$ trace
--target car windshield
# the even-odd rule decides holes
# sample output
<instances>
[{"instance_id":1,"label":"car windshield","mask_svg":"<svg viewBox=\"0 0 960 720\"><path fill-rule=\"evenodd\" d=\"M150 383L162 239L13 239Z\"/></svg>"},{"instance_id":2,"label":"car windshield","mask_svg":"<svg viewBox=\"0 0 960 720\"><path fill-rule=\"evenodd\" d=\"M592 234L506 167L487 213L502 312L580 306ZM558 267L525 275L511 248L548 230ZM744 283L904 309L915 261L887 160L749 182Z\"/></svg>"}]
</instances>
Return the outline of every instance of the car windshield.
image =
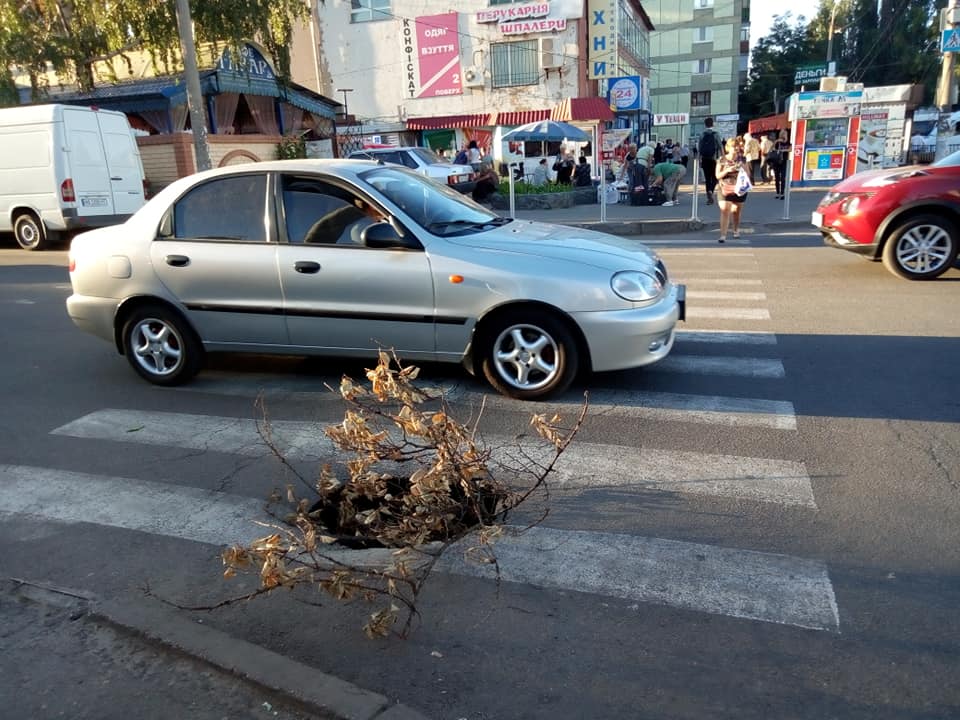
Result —
<instances>
[{"instance_id":1,"label":"car windshield","mask_svg":"<svg viewBox=\"0 0 960 720\"><path fill-rule=\"evenodd\" d=\"M510 218L503 218L471 200L467 196L409 170L394 166L384 166L359 174L360 179L405 213L415 222L427 231L437 235L460 235L480 232L510 222Z\"/></svg>"},{"instance_id":2,"label":"car windshield","mask_svg":"<svg viewBox=\"0 0 960 720\"><path fill-rule=\"evenodd\" d=\"M430 149L416 147L409 150L423 162L428 164L447 163L448 161L440 157Z\"/></svg>"},{"instance_id":3,"label":"car windshield","mask_svg":"<svg viewBox=\"0 0 960 720\"><path fill-rule=\"evenodd\" d=\"M932 162L932 167L960 167L960 150L959 150L948 155L933 163Z\"/></svg>"}]
</instances>

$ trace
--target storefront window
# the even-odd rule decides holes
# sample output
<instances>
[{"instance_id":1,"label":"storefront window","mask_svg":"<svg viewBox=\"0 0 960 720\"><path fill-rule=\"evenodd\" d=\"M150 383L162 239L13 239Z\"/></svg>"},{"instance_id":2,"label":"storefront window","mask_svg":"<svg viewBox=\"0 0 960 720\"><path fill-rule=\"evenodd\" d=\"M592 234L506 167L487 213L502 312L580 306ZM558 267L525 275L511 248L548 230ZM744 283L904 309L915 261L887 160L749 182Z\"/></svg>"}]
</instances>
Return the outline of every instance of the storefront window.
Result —
<instances>
[{"instance_id":1,"label":"storefront window","mask_svg":"<svg viewBox=\"0 0 960 720\"><path fill-rule=\"evenodd\" d=\"M506 87L538 84L540 75L538 45L536 40L505 43L491 43L491 52L492 88Z\"/></svg>"},{"instance_id":2,"label":"storefront window","mask_svg":"<svg viewBox=\"0 0 960 720\"><path fill-rule=\"evenodd\" d=\"M390 0L351 0L351 23L358 23L375 21L389 19L393 17L390 11Z\"/></svg>"}]
</instances>

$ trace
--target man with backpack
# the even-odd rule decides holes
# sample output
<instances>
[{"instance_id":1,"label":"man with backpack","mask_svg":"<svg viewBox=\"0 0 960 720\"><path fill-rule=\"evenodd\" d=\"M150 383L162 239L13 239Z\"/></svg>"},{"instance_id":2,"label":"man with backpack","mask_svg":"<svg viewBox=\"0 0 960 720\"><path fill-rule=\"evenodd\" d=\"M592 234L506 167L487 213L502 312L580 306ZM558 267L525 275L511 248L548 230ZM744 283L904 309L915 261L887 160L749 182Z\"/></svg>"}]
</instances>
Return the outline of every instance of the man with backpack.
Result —
<instances>
[{"instance_id":1,"label":"man with backpack","mask_svg":"<svg viewBox=\"0 0 960 720\"><path fill-rule=\"evenodd\" d=\"M705 129L698 142L698 150L705 179L707 205L714 204L714 193L717 185L716 170L716 162L720 154L721 144L720 139L713 127L714 122L712 117L707 117L704 122Z\"/></svg>"}]
</instances>

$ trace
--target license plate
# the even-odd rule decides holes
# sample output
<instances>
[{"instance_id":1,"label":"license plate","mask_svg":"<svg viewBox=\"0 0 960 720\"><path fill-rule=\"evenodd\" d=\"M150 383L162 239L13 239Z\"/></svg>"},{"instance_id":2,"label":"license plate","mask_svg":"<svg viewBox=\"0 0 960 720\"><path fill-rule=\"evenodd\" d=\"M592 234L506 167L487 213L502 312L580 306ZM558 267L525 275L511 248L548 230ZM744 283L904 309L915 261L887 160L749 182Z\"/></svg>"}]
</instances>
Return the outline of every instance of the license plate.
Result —
<instances>
[{"instance_id":1,"label":"license plate","mask_svg":"<svg viewBox=\"0 0 960 720\"><path fill-rule=\"evenodd\" d=\"M813 212L811 218L812 224L817 227L823 227L823 215L818 212Z\"/></svg>"},{"instance_id":2,"label":"license plate","mask_svg":"<svg viewBox=\"0 0 960 720\"><path fill-rule=\"evenodd\" d=\"M108 202L107 197L82 197L81 200L81 205L85 207L103 207L107 206Z\"/></svg>"}]
</instances>

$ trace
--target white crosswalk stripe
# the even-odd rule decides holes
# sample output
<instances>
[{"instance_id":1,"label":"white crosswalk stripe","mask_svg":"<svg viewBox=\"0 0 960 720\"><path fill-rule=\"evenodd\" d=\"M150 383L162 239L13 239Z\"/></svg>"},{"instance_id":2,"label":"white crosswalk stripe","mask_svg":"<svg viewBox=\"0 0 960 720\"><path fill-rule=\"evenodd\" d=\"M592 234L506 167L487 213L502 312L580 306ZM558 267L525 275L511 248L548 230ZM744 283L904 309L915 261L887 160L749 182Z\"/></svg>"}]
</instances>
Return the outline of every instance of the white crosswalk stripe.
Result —
<instances>
[{"instance_id":1,"label":"white crosswalk stripe","mask_svg":"<svg viewBox=\"0 0 960 720\"><path fill-rule=\"evenodd\" d=\"M672 372L707 375L736 376L759 378L785 378L785 370L781 361L777 359L763 358L703 356L672 354L650 367L648 371L663 372Z\"/></svg>"},{"instance_id":2,"label":"white crosswalk stripe","mask_svg":"<svg viewBox=\"0 0 960 720\"><path fill-rule=\"evenodd\" d=\"M688 306L686 309L686 315L687 319L713 319L736 320L771 320L769 310L762 308L718 307Z\"/></svg>"},{"instance_id":3,"label":"white crosswalk stripe","mask_svg":"<svg viewBox=\"0 0 960 720\"><path fill-rule=\"evenodd\" d=\"M762 292L713 291L692 290L688 289L686 294L687 300L729 300L752 301L759 301L766 300L766 294Z\"/></svg>"},{"instance_id":4,"label":"white crosswalk stripe","mask_svg":"<svg viewBox=\"0 0 960 720\"><path fill-rule=\"evenodd\" d=\"M666 490L682 494L709 495L816 508L809 477L802 463L691 452L668 451L577 442L565 453L558 468L557 484L566 488L613 487L635 487ZM258 422L253 419L126 410L100 410L51 431L54 435L262 457L271 452L258 430ZM270 427L272 443L290 460L324 460L343 456L323 433L324 423L271 420ZM483 438L489 447L499 449L495 459L508 465L516 441L511 438L488 435Z\"/></svg>"},{"instance_id":5,"label":"white crosswalk stripe","mask_svg":"<svg viewBox=\"0 0 960 720\"><path fill-rule=\"evenodd\" d=\"M774 333L759 331L730 331L702 329L698 330L685 330L676 332L676 342L683 343L709 343L739 345L777 345L777 338Z\"/></svg>"},{"instance_id":6,"label":"white crosswalk stripe","mask_svg":"<svg viewBox=\"0 0 960 720\"><path fill-rule=\"evenodd\" d=\"M635 602L654 603L702 612L834 632L839 631L839 614L827 567L821 562L790 556L663 539L536 527L521 533L514 528L495 545L502 580L574 592L588 592ZM216 546L253 540L271 531L255 522L273 522L260 501L223 492L207 492L166 483L87 474L32 467L0 465L0 511L68 523L90 523L191 540ZM439 571L488 577L490 568L467 563L455 549L448 551L438 567Z\"/></svg>"}]
</instances>

